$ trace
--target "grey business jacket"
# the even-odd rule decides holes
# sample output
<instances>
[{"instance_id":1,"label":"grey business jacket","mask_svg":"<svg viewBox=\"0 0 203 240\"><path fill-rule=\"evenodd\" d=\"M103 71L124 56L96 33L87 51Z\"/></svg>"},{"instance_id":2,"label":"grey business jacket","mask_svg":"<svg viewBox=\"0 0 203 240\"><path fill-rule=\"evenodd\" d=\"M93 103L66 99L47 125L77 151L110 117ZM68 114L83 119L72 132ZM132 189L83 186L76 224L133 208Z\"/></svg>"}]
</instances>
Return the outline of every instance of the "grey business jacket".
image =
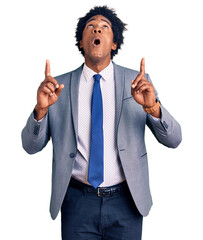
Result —
<instances>
[{"instance_id":1,"label":"grey business jacket","mask_svg":"<svg viewBox=\"0 0 203 240\"><path fill-rule=\"evenodd\" d=\"M148 215L150 209L152 205L152 200L149 185L148 162L146 149L144 140L145 128L146 124L150 128L157 140L164 145L171 148L175 148L181 143L181 129L178 123L161 104L161 121L156 121L149 117L144 111L141 105L137 104L131 95L131 80L135 79L139 72L119 66L114 63L116 102L116 140L118 153L131 194L136 205L140 213L144 216ZM23 147L29 154L33 154L42 150L50 139L52 139L53 147L52 178L52 190L50 208L51 218L55 219L61 207L71 176L77 150L78 126L78 92L80 79L83 65L77 69L71 72L56 77L57 82L65 84L58 101L55 104L49 107L47 116L40 122L35 122L33 112L28 119L27 123L22 132L22 139ZM146 78L151 81L147 73Z\"/></svg>"}]
</instances>

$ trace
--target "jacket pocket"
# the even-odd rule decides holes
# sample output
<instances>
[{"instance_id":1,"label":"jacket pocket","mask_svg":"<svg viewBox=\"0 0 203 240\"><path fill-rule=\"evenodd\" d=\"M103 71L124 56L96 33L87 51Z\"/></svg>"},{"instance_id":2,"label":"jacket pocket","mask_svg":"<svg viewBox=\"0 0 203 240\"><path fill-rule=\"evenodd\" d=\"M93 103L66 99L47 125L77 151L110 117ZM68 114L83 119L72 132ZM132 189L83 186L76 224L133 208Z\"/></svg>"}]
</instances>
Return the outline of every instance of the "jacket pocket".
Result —
<instances>
[{"instance_id":1,"label":"jacket pocket","mask_svg":"<svg viewBox=\"0 0 203 240\"><path fill-rule=\"evenodd\" d=\"M126 101L134 99L132 96L130 96L125 98L124 97L123 102Z\"/></svg>"},{"instance_id":2,"label":"jacket pocket","mask_svg":"<svg viewBox=\"0 0 203 240\"><path fill-rule=\"evenodd\" d=\"M147 152L146 152L139 157L141 158L147 155Z\"/></svg>"}]
</instances>

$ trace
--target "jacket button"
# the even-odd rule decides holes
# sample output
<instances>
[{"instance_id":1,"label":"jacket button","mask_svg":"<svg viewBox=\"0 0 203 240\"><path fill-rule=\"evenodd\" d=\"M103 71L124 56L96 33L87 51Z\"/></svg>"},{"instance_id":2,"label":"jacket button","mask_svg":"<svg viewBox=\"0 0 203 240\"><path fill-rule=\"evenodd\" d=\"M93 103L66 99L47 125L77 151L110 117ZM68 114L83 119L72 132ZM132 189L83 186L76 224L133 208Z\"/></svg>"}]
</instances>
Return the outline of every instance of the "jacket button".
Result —
<instances>
[{"instance_id":1,"label":"jacket button","mask_svg":"<svg viewBox=\"0 0 203 240\"><path fill-rule=\"evenodd\" d=\"M75 156L75 154L74 153L70 153L69 157L70 156L72 158L76 157Z\"/></svg>"},{"instance_id":2,"label":"jacket button","mask_svg":"<svg viewBox=\"0 0 203 240\"><path fill-rule=\"evenodd\" d=\"M35 126L33 132L34 135L38 135L39 133L39 127L37 126Z\"/></svg>"},{"instance_id":3,"label":"jacket button","mask_svg":"<svg viewBox=\"0 0 203 240\"><path fill-rule=\"evenodd\" d=\"M166 129L168 129L168 124L164 121L163 123Z\"/></svg>"}]
</instances>

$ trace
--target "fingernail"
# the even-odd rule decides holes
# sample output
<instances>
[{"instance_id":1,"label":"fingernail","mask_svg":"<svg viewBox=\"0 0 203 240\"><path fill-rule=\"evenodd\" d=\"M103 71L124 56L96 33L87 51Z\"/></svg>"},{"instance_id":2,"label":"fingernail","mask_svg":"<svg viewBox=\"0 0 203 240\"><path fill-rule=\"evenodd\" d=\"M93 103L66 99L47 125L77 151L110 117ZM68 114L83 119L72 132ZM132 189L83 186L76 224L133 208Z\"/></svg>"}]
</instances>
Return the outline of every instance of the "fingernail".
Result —
<instances>
[{"instance_id":1,"label":"fingernail","mask_svg":"<svg viewBox=\"0 0 203 240\"><path fill-rule=\"evenodd\" d=\"M56 88L59 88L59 84L58 85L57 83Z\"/></svg>"}]
</instances>

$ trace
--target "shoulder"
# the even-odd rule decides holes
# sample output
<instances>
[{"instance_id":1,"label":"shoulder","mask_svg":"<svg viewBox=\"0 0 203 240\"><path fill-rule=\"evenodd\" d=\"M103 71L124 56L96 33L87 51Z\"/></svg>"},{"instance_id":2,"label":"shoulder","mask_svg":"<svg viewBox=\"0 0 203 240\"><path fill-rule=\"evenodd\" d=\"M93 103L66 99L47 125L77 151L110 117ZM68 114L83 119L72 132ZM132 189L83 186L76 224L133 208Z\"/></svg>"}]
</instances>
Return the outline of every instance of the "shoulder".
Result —
<instances>
[{"instance_id":1,"label":"shoulder","mask_svg":"<svg viewBox=\"0 0 203 240\"><path fill-rule=\"evenodd\" d=\"M124 75L126 80L129 79L133 80L134 79L135 79L140 72L136 70L122 66L117 64L113 62L114 67L114 71L117 72L123 72ZM148 73L146 73L145 76L147 80L151 81Z\"/></svg>"},{"instance_id":2,"label":"shoulder","mask_svg":"<svg viewBox=\"0 0 203 240\"><path fill-rule=\"evenodd\" d=\"M117 64L113 62L114 67L114 71L117 72L121 72L126 76L132 77L136 77L139 73L139 71L125 67Z\"/></svg>"},{"instance_id":3,"label":"shoulder","mask_svg":"<svg viewBox=\"0 0 203 240\"><path fill-rule=\"evenodd\" d=\"M76 69L66 73L53 77L60 83L63 83L65 81L70 81L73 75L78 75L76 74L80 75L82 73L83 65L83 63L81 66Z\"/></svg>"}]
</instances>

